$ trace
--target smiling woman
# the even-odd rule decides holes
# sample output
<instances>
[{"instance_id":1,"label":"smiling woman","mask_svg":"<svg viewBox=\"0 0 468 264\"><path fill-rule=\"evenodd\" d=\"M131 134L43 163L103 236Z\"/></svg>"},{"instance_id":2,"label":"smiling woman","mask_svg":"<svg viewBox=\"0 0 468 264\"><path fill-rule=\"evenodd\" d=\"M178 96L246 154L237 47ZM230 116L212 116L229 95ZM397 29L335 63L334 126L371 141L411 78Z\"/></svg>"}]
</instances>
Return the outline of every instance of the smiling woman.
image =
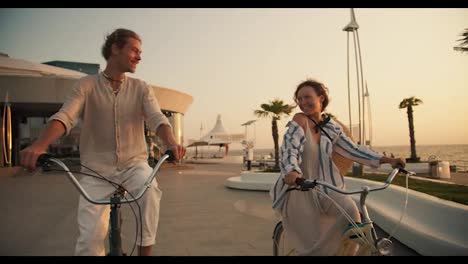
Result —
<instances>
[{"instance_id":1,"label":"smiling woman","mask_svg":"<svg viewBox=\"0 0 468 264\"><path fill-rule=\"evenodd\" d=\"M339 123L324 113L329 101L327 88L320 82L309 79L299 84L294 94L294 99L302 112L296 114L287 125L288 129L285 134L281 148L282 157L281 168L281 173L270 191L274 209L281 213L283 225L289 239L300 255L334 255L340 247L341 235L348 223L341 212L322 196L311 190L304 192L288 192L289 188L296 186L296 182L300 179L324 181L338 189L345 190L345 184L343 174L335 162L333 153L339 154L344 158L369 166L376 167L383 163L389 163L394 167L399 165L405 167L404 159L388 158L362 145L358 145L349 138ZM350 196L324 188L325 192L339 205L354 222L361 223L361 218L358 208ZM313 228L303 229L311 222L315 224Z\"/></svg>"}]
</instances>

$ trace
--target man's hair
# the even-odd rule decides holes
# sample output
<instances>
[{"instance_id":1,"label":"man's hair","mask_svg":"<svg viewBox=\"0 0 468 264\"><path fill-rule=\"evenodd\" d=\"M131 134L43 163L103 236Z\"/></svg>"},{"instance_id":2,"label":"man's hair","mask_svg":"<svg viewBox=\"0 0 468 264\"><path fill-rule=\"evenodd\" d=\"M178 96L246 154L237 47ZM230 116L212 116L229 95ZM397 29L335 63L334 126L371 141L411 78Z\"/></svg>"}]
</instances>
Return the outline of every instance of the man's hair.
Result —
<instances>
[{"instance_id":1,"label":"man's hair","mask_svg":"<svg viewBox=\"0 0 468 264\"><path fill-rule=\"evenodd\" d=\"M126 43L128 38L133 38L141 42L142 42L140 37L134 31L122 28L119 28L114 31L110 34L106 36L105 42L102 47L102 54L105 59L108 60L112 52L112 45L115 43L120 49L124 47Z\"/></svg>"}]
</instances>

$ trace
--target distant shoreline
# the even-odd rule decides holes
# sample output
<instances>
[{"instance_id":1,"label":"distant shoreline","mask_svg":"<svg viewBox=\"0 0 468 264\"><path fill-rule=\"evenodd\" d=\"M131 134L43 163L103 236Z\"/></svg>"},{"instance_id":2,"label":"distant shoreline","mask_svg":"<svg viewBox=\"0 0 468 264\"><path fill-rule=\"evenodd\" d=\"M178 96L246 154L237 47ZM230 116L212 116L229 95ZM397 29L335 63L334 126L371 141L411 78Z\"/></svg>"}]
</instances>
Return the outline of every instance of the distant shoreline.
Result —
<instances>
[{"instance_id":1,"label":"distant shoreline","mask_svg":"<svg viewBox=\"0 0 468 264\"><path fill-rule=\"evenodd\" d=\"M467 146L468 148L468 143L466 144L421 144L416 146L416 150L419 147L431 147L450 146ZM376 145L371 147L374 148L381 148L396 147L406 147L410 148L410 147L409 143L408 145ZM254 148L254 149L259 151L266 150L274 150L274 148L273 147L269 148L268 147L266 148ZM243 150L243 148L239 147L233 147L231 146L230 150ZM213 148L216 148L216 146L213 146ZM234 144L238 145L235 143L234 143Z\"/></svg>"}]
</instances>

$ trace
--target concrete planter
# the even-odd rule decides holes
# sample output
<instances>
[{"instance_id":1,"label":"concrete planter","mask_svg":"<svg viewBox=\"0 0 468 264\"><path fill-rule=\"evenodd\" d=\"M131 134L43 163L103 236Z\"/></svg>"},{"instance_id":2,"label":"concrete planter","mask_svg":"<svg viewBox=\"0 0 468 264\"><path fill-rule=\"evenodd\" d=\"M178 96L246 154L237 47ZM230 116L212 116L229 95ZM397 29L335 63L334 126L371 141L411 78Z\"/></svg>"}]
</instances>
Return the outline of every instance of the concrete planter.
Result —
<instances>
[{"instance_id":1,"label":"concrete planter","mask_svg":"<svg viewBox=\"0 0 468 264\"><path fill-rule=\"evenodd\" d=\"M252 190L269 191L271 187L279 176L281 174L278 172L270 172L248 171L243 171L240 176L230 178L225 181L225 186L230 188Z\"/></svg>"}]
</instances>

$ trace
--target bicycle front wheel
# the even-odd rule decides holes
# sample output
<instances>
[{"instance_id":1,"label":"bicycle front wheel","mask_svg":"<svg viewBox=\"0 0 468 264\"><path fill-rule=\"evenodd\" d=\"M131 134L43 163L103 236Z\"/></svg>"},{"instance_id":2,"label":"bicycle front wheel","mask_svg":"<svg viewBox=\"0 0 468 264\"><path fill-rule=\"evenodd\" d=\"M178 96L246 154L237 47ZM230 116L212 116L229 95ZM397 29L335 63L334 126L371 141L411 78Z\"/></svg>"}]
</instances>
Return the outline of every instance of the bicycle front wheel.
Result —
<instances>
[{"instance_id":1,"label":"bicycle front wheel","mask_svg":"<svg viewBox=\"0 0 468 264\"><path fill-rule=\"evenodd\" d=\"M286 235L281 221L280 220L275 227L272 238L273 240L273 255L276 256L289 256L293 255L295 251L289 244L286 238Z\"/></svg>"}]
</instances>

